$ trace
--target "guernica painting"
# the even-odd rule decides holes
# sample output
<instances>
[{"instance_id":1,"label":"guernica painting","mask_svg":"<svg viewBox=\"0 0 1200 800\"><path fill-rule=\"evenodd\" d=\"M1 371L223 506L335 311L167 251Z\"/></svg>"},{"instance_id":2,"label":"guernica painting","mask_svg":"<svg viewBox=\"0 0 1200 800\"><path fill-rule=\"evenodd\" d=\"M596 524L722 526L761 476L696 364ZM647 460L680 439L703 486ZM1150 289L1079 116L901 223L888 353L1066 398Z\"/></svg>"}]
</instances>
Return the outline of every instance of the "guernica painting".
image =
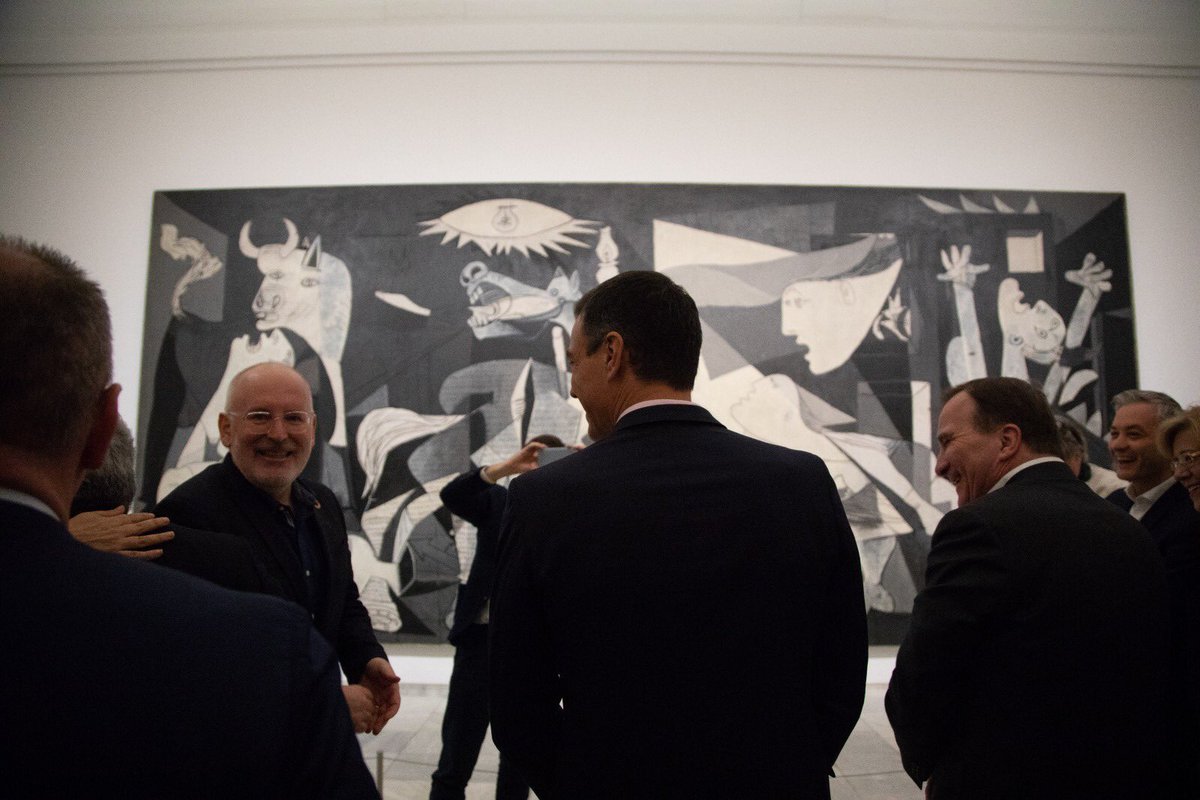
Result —
<instances>
[{"instance_id":1,"label":"guernica painting","mask_svg":"<svg viewBox=\"0 0 1200 800\"><path fill-rule=\"evenodd\" d=\"M688 289L701 310L705 342L694 396L732 430L822 456L835 478L859 545L872 642L895 643L901 637L922 579L930 532L954 501L954 490L934 473L935 423L943 388L972 378L1007 374L1038 383L1059 411L1084 424L1101 459L1110 395L1136 384L1124 195L1035 191L720 185L559 184L475 184L168 191L154 195L138 436L142 503L149 504L224 454L216 428L228 381L239 370L263 359L293 363L314 387L320 440L305 474L334 488L346 509L356 581L382 641L436 642L444 638L474 531L441 508L437 493L456 473L509 456L530 436L551 432L572 443L587 443L583 410L570 396L566 351L577 297L622 270L660 270Z\"/></svg>"}]
</instances>

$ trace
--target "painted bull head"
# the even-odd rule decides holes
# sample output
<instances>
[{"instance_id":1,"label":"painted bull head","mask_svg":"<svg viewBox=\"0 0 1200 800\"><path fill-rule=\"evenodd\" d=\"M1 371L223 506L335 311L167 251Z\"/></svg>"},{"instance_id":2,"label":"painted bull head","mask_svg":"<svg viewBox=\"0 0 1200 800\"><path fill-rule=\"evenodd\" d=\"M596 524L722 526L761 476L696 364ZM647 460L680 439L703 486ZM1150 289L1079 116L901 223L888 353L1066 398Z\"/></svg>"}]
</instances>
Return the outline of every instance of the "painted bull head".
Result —
<instances>
[{"instance_id":1,"label":"painted bull head","mask_svg":"<svg viewBox=\"0 0 1200 800\"><path fill-rule=\"evenodd\" d=\"M569 277L558 267L545 289L530 286L506 275L490 271L483 262L473 261L465 266L460 275L460 283L465 289L471 304L468 324L477 339L481 339L529 334L513 324L558 325L569 332L575 321L571 304L581 296L578 273L574 272Z\"/></svg>"},{"instance_id":2,"label":"painted bull head","mask_svg":"<svg viewBox=\"0 0 1200 800\"><path fill-rule=\"evenodd\" d=\"M246 221L241 230L239 244L241 251L246 257L255 259L263 281L253 301L257 329L261 331L287 328L302 336L319 355L332 387L336 409L336 419L330 444L338 448L346 445L344 393L340 363L348 332L352 302L352 290L349 270L343 261L322 251L320 235L311 244L299 241L299 234L292 220L283 218L288 235L284 243L255 246L250 237L251 223Z\"/></svg>"},{"instance_id":3,"label":"painted bull head","mask_svg":"<svg viewBox=\"0 0 1200 800\"><path fill-rule=\"evenodd\" d=\"M300 242L298 230L291 220L283 218L288 238L282 243L255 245L250 238L251 222L246 222L241 229L239 247L244 256L255 259L264 279L253 301L257 329L264 331L288 327L303 336L319 353L340 360L348 328L351 300L350 273L342 260L322 252L320 235L312 243Z\"/></svg>"}]
</instances>

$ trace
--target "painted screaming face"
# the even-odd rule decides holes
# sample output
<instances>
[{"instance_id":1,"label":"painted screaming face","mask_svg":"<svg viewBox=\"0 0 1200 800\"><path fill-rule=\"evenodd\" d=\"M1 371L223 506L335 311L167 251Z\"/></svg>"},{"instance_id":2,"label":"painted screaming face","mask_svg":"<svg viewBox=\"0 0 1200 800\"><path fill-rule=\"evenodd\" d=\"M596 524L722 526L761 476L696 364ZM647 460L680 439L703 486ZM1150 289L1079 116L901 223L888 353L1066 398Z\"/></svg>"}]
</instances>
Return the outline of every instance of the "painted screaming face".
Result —
<instances>
[{"instance_id":1,"label":"painted screaming face","mask_svg":"<svg viewBox=\"0 0 1200 800\"><path fill-rule=\"evenodd\" d=\"M1043 300L1036 301L1032 307L1023 302L1023 295L1016 280L1009 277L1000 284L998 296L998 313L1002 329L1008 343L1019 348L1024 357L1036 363L1046 365L1054 363L1061 356L1066 335L1066 326L1061 315Z\"/></svg>"},{"instance_id":2,"label":"painted screaming face","mask_svg":"<svg viewBox=\"0 0 1200 800\"><path fill-rule=\"evenodd\" d=\"M886 269L870 275L821 280L807 280L791 284L784 289L781 298L781 333L795 338L796 343L808 347L805 356L813 373L818 375L827 373L843 365L862 342L896 282L903 261L897 259Z\"/></svg>"}]
</instances>

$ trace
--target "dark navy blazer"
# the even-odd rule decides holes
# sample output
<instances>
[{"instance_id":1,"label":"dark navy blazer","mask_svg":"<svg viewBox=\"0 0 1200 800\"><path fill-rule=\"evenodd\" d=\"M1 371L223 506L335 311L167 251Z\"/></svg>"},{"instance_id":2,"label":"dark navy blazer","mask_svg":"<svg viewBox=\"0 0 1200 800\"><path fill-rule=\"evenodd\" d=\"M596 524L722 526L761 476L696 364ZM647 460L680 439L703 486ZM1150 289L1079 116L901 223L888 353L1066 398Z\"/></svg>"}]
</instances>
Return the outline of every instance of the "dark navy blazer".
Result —
<instances>
[{"instance_id":1,"label":"dark navy blazer","mask_svg":"<svg viewBox=\"0 0 1200 800\"><path fill-rule=\"evenodd\" d=\"M827 797L829 770L859 717L864 694L867 648L863 591L856 546L832 478L819 458L730 432L699 405L655 405L626 414L607 438L511 481L491 617L492 723L495 742L542 799Z\"/></svg>"},{"instance_id":2,"label":"dark navy blazer","mask_svg":"<svg viewBox=\"0 0 1200 800\"><path fill-rule=\"evenodd\" d=\"M301 608L276 598L228 591L194 577L90 548L74 540L60 522L23 504L0 501L0 777L0 795L23 797L222 798L372 798L378 796L353 733L334 656Z\"/></svg>"}]
</instances>

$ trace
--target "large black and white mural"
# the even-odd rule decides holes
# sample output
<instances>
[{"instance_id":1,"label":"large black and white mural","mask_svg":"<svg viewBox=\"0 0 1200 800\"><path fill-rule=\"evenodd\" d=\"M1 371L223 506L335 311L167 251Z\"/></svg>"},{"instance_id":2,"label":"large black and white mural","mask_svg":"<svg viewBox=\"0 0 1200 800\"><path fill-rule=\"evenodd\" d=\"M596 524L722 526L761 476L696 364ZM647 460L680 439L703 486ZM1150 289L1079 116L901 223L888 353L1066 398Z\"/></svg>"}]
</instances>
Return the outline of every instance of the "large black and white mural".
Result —
<instances>
[{"instance_id":1,"label":"large black and white mural","mask_svg":"<svg viewBox=\"0 0 1200 800\"><path fill-rule=\"evenodd\" d=\"M474 532L441 507L437 491L458 472L507 457L532 435L552 432L569 442L586 443L583 411L570 396L566 351L577 297L623 269L659 270L687 288L700 307L705 339L694 397L734 431L820 455L835 478L858 542L873 643L895 643L902 634L923 574L929 534L954 501L953 488L933 474L939 393L948 386L983 375L1013 375L1042 385L1055 407L1087 427L1096 458L1103 459L1108 397L1136 383L1124 197L1119 194L1026 191L722 185L481 184L163 191L154 199L138 432L142 504L149 504L224 454L216 428L230 377L250 364L269 359L293 364L313 386L320 439L306 474L332 487L344 504L358 585L382 641L443 640Z\"/></svg>"}]
</instances>

